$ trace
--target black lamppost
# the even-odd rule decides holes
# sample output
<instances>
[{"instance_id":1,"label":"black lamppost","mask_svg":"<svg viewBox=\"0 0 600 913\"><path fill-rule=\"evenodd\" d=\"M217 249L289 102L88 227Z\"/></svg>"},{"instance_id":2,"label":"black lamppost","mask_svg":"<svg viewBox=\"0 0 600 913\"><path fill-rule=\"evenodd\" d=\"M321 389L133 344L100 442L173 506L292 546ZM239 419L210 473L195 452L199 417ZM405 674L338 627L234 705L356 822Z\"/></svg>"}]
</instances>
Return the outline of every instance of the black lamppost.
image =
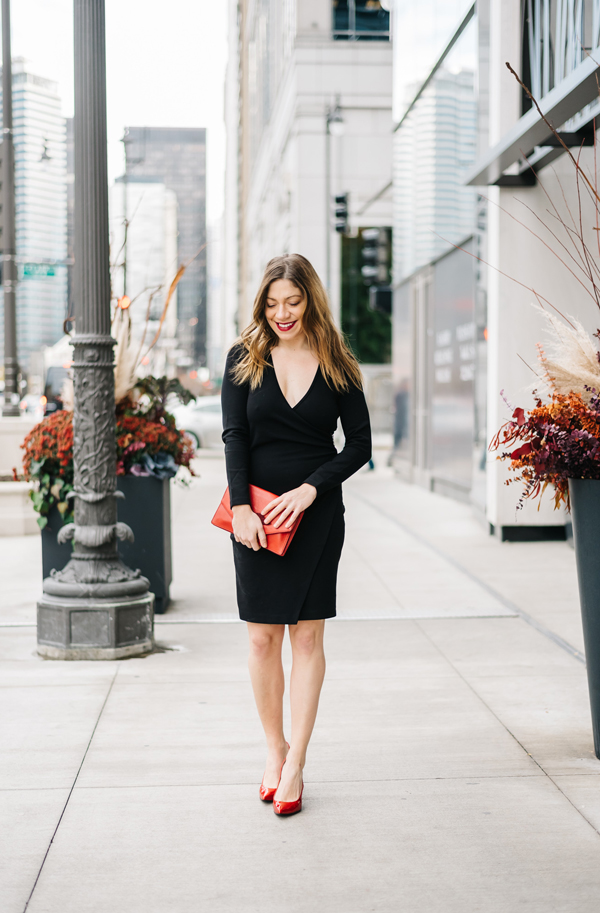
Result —
<instances>
[{"instance_id":1,"label":"black lamppost","mask_svg":"<svg viewBox=\"0 0 600 913\"><path fill-rule=\"evenodd\" d=\"M2 163L2 200L3 222L2 237L4 332L4 401L1 414L6 417L20 416L19 370L17 352L16 307L17 268L16 261L14 159L12 103L12 73L10 19L10 0L2 0L2 96L3 118Z\"/></svg>"},{"instance_id":2,"label":"black lamppost","mask_svg":"<svg viewBox=\"0 0 600 913\"><path fill-rule=\"evenodd\" d=\"M105 22L104 0L74 0L75 86L74 144L75 160L75 298L73 447L74 471L74 522L60 529L59 541L73 540L73 556L64 569L45 578L42 598L38 604L38 652L48 657L64 659L111 659L144 653L152 649L153 599L147 580L123 564L117 552L117 539L134 537L128 526L117 522L116 455L113 349L115 341L110 335L110 289L106 117Z\"/></svg>"}]
</instances>

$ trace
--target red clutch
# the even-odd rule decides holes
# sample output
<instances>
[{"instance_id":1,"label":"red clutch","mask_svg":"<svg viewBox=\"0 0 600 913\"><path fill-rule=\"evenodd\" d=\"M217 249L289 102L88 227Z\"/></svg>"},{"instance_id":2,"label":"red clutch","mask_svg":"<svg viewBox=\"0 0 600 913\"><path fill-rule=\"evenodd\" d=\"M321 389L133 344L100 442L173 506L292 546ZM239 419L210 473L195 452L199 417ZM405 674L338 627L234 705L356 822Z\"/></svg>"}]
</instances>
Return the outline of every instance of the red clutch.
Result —
<instances>
[{"instance_id":1,"label":"red clutch","mask_svg":"<svg viewBox=\"0 0 600 913\"><path fill-rule=\"evenodd\" d=\"M284 556L297 530L304 512L303 511L289 529L277 528L271 524L263 524L264 531L267 537L267 549L280 556ZM229 489L227 488L211 522L215 526L232 533L232 511L230 506ZM251 506L253 511L260 516L263 508L278 496L251 484L249 490Z\"/></svg>"}]
</instances>

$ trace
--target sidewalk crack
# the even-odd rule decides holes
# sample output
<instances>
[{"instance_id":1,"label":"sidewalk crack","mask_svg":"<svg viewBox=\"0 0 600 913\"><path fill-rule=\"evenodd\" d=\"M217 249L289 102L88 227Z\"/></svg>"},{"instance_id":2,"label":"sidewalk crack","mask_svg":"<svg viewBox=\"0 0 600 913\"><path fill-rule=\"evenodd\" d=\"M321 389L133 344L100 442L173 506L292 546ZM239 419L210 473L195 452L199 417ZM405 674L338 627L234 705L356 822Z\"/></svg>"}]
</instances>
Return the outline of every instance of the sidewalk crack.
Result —
<instances>
[{"instance_id":1,"label":"sidewalk crack","mask_svg":"<svg viewBox=\"0 0 600 913\"><path fill-rule=\"evenodd\" d=\"M92 742L101 718L107 703L120 668L118 665L111 680L108 690L99 712L75 776L49 843L41 863L30 893L23 909L23 913L26 913L28 907L32 899L50 851L66 811Z\"/></svg>"}]
</instances>

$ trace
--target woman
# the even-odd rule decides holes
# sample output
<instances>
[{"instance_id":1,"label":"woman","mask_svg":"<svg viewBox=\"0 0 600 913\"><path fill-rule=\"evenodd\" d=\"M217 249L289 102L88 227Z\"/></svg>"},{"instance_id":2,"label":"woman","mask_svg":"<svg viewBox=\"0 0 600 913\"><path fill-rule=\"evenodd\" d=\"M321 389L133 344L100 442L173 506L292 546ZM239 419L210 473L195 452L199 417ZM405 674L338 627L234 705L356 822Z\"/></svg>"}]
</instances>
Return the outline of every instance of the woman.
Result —
<instances>
[{"instance_id":1,"label":"woman","mask_svg":"<svg viewBox=\"0 0 600 913\"><path fill-rule=\"evenodd\" d=\"M233 520L233 544L239 612L248 625L250 646L249 667L257 707L266 736L268 753L260 794L263 801L273 801L275 813L285 815L301 811L305 757L316 715L326 665L323 650L324 619L335 616L337 569L344 538L344 512L341 483L369 460L371 451L370 423L358 364L333 323L324 288L311 263L299 254L276 257L268 263L254 306L253 321L228 354L222 396L226 465ZM293 659L290 687L292 733L289 747L283 732L284 678L281 653L286 624L289 628ZM283 558L267 550L263 522L289 528L304 510L303 516L289 548ZM276 494L259 517L250 507L249 483ZM345 446L338 455L332 442L339 417L345 434Z\"/></svg>"}]
</instances>

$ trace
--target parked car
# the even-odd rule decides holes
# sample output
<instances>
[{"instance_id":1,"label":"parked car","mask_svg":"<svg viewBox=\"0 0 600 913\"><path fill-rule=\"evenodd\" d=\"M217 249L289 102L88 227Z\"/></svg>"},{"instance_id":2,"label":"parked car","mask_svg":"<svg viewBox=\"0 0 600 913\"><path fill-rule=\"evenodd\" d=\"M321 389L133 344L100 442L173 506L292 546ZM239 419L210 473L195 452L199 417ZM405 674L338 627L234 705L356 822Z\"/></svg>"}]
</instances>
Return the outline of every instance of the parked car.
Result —
<instances>
[{"instance_id":1,"label":"parked car","mask_svg":"<svg viewBox=\"0 0 600 913\"><path fill-rule=\"evenodd\" d=\"M178 406L172 410L178 428L185 431L193 440L198 448L222 448L222 425L221 402L220 396L204 396L184 406Z\"/></svg>"},{"instance_id":2,"label":"parked car","mask_svg":"<svg viewBox=\"0 0 600 913\"><path fill-rule=\"evenodd\" d=\"M36 422L41 421L44 416L46 408L46 398L44 395L36 394L26 394L22 399L20 403L20 409L22 415L28 414L32 415Z\"/></svg>"}]
</instances>

